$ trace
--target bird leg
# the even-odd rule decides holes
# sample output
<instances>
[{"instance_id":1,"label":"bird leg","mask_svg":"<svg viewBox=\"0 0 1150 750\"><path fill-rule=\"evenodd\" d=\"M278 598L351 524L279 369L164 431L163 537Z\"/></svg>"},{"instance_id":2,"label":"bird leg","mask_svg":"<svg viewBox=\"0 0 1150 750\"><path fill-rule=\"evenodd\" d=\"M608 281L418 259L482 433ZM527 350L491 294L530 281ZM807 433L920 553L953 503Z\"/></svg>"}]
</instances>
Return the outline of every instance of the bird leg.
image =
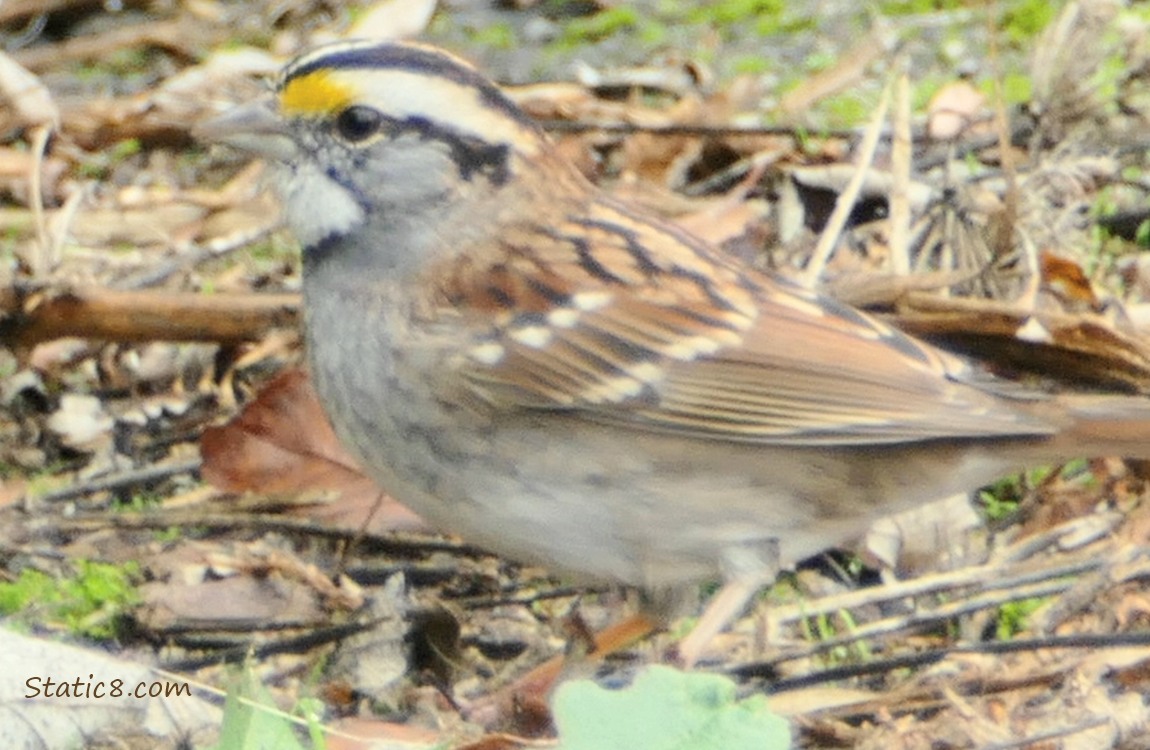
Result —
<instances>
[{"instance_id":1,"label":"bird leg","mask_svg":"<svg viewBox=\"0 0 1150 750\"><path fill-rule=\"evenodd\" d=\"M765 544L743 545L728 548L723 552L722 567L724 584L708 603L703 613L690 633L678 643L677 660L685 668L691 668L697 663L711 641L744 610L753 596L774 581L780 568L777 541L772 539Z\"/></svg>"}]
</instances>

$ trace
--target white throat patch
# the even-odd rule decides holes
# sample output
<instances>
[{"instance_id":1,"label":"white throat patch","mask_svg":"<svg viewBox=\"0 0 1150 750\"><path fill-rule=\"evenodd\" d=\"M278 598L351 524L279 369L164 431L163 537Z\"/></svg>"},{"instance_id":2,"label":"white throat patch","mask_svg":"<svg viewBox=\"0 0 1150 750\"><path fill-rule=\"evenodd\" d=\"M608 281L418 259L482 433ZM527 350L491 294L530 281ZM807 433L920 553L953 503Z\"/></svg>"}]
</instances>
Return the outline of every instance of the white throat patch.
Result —
<instances>
[{"instance_id":1,"label":"white throat patch","mask_svg":"<svg viewBox=\"0 0 1150 750\"><path fill-rule=\"evenodd\" d=\"M312 163L300 165L295 174L285 175L278 183L286 221L304 248L311 247L332 236L344 235L361 226L366 220L365 213L347 189L316 168Z\"/></svg>"}]
</instances>

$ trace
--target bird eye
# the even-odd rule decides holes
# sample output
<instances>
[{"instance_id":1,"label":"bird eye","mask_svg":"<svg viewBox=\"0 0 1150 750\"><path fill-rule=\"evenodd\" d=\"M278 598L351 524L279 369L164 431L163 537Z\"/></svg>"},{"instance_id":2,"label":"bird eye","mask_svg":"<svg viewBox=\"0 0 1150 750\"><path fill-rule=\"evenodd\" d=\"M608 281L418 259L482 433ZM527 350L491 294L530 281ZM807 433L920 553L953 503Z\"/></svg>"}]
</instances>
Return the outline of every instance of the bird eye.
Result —
<instances>
[{"instance_id":1,"label":"bird eye","mask_svg":"<svg viewBox=\"0 0 1150 750\"><path fill-rule=\"evenodd\" d=\"M354 143L363 141L377 133L381 129L384 119L382 114L376 110L365 106L356 105L343 110L337 117L335 123L336 130L340 136L349 142Z\"/></svg>"}]
</instances>

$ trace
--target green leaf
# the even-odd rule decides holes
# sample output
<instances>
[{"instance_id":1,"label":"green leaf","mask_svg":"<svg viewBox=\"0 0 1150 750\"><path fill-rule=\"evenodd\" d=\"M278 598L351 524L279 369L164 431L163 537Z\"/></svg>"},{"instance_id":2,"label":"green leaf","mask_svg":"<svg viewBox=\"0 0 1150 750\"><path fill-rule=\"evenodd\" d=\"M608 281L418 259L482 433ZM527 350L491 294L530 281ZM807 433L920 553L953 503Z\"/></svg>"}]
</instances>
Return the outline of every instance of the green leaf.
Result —
<instances>
[{"instance_id":1,"label":"green leaf","mask_svg":"<svg viewBox=\"0 0 1150 750\"><path fill-rule=\"evenodd\" d=\"M273 708L264 708L274 706L274 701L267 689L260 685L252 674L245 672L229 691L225 702L224 717L219 743L214 750L263 750L273 748L277 750L305 750L303 746L296 737L291 722Z\"/></svg>"},{"instance_id":2,"label":"green leaf","mask_svg":"<svg viewBox=\"0 0 1150 750\"><path fill-rule=\"evenodd\" d=\"M756 696L737 701L735 683L720 675L681 672L665 666L651 666L638 675L630 687L620 690L608 690L587 679L564 683L557 690L553 702L553 712L559 732L559 750L772 750L790 747L790 730L786 720L768 710L766 697Z\"/></svg>"}]
</instances>

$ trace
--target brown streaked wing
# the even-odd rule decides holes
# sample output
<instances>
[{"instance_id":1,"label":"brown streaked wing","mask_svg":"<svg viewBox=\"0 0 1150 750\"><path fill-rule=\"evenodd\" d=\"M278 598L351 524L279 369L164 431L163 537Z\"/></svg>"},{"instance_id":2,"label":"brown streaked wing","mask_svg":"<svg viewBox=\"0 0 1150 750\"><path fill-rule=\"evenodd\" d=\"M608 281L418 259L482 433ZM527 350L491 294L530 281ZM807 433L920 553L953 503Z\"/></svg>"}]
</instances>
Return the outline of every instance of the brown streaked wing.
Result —
<instances>
[{"instance_id":1,"label":"brown streaked wing","mask_svg":"<svg viewBox=\"0 0 1150 750\"><path fill-rule=\"evenodd\" d=\"M832 300L795 289L775 287L761 299L761 317L740 343L699 361L669 364L654 406L639 405L625 418L654 426L723 439L780 444L830 444L895 443L938 438L1039 435L1053 433L1054 427L1012 407L1009 399L997 397L963 381L972 376L962 361L910 338L876 320Z\"/></svg>"},{"instance_id":2,"label":"brown streaked wing","mask_svg":"<svg viewBox=\"0 0 1150 750\"><path fill-rule=\"evenodd\" d=\"M1010 407L1010 402L962 382L968 374L962 362L907 337L879 321L829 299L730 265L702 243L636 216L610 212L608 203L589 221L523 232L502 249L506 257L482 270L473 267L458 296L491 323L487 337L470 351L460 371L472 390L495 407L559 409L586 414L586 418L643 429L676 432L706 438L770 444L824 444L895 443L936 438L1049 434L1054 428Z\"/></svg>"}]
</instances>

